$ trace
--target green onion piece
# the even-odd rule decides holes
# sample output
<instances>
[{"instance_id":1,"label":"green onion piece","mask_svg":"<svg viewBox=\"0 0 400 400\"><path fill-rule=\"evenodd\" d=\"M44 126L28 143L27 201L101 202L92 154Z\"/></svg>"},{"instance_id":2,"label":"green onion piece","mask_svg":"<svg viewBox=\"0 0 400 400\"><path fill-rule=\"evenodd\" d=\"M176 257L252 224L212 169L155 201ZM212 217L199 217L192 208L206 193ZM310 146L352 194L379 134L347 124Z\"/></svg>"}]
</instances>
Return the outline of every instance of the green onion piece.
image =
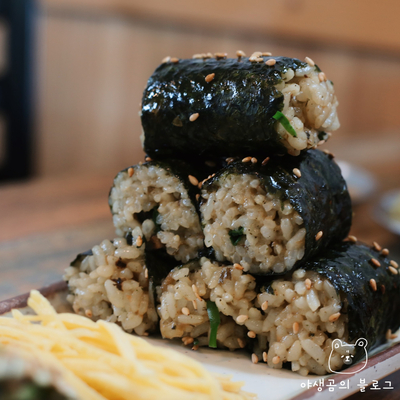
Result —
<instances>
[{"instance_id":1,"label":"green onion piece","mask_svg":"<svg viewBox=\"0 0 400 400\"><path fill-rule=\"evenodd\" d=\"M245 236L244 233L244 228L242 227L237 228L239 229L234 230L230 230L229 233L230 238L231 242L235 247L243 237Z\"/></svg>"},{"instance_id":2,"label":"green onion piece","mask_svg":"<svg viewBox=\"0 0 400 400\"><path fill-rule=\"evenodd\" d=\"M207 302L207 311L210 323L211 330L210 332L209 343L209 347L212 348L217 348L217 333L218 327L220 323L220 316L219 311L215 303L209 300Z\"/></svg>"},{"instance_id":3,"label":"green onion piece","mask_svg":"<svg viewBox=\"0 0 400 400\"><path fill-rule=\"evenodd\" d=\"M159 215L158 208L156 207L154 207L152 211L152 220L154 223L156 228L155 233L158 233L161 229L161 225L157 223L157 218Z\"/></svg>"},{"instance_id":4,"label":"green onion piece","mask_svg":"<svg viewBox=\"0 0 400 400\"><path fill-rule=\"evenodd\" d=\"M278 111L277 111L273 117L275 120L279 121L289 134L290 134L294 137L297 137L297 133L296 132L285 115L282 112Z\"/></svg>"},{"instance_id":5,"label":"green onion piece","mask_svg":"<svg viewBox=\"0 0 400 400\"><path fill-rule=\"evenodd\" d=\"M195 346L199 344L199 340L197 339L196 338L193 342L194 347Z\"/></svg>"}]
</instances>

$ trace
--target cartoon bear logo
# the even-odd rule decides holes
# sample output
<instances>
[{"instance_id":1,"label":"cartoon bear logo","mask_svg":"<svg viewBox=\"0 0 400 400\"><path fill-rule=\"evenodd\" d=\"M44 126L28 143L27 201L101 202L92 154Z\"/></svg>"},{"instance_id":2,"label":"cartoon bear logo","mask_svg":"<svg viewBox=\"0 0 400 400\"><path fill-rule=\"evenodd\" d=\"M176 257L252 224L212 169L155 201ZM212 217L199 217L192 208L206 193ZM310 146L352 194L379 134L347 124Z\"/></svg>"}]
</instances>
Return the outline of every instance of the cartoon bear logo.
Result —
<instances>
[{"instance_id":1,"label":"cartoon bear logo","mask_svg":"<svg viewBox=\"0 0 400 400\"><path fill-rule=\"evenodd\" d=\"M366 367L368 360L368 354L366 349L368 342L365 338L359 338L355 344L343 344L340 339L335 339L332 343L332 349L329 358L328 363L328 367L331 373L335 373L350 374L361 371ZM332 356L334 352L339 353L343 362L346 366L350 366L353 362L356 351L363 348L365 352L365 359L359 363L360 368L355 371L350 372L342 371L336 371L332 368L331 363Z\"/></svg>"}]
</instances>

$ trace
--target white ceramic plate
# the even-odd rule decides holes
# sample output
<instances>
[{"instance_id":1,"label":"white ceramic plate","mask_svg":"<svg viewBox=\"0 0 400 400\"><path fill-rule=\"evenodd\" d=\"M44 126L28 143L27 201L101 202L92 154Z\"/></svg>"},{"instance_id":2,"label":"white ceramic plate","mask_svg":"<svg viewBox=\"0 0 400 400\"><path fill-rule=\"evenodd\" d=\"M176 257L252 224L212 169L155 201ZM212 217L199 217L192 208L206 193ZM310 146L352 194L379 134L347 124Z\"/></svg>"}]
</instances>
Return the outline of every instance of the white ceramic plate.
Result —
<instances>
[{"instance_id":1,"label":"white ceramic plate","mask_svg":"<svg viewBox=\"0 0 400 400\"><path fill-rule=\"evenodd\" d=\"M375 350L375 356L371 354L366 366L362 371L356 372L359 368L359 364L349 368L342 373L329 375L321 377L317 376L302 377L290 371L284 370L275 370L267 367L264 363L252 364L248 353L242 352L232 352L220 350L213 350L204 348L197 351L193 351L185 347L178 341L174 342L156 338L146 338L153 344L170 347L199 361L209 370L218 373L231 375L233 380L245 382L244 390L257 394L259 400L291 400L314 399L334 400L346 398L359 390L360 379L364 381L367 386L374 380L378 380L381 387L385 384L383 378L389 374L400 369L400 343L393 341L388 345ZM70 310L70 306L66 301L66 286L64 282L60 282L40 290L59 312L65 312ZM10 315L9 311L13 308L17 308L26 313L32 312L26 304L28 294L0 302L0 315ZM337 385L328 387L331 383ZM319 384L323 381L324 385Z\"/></svg>"}]
</instances>

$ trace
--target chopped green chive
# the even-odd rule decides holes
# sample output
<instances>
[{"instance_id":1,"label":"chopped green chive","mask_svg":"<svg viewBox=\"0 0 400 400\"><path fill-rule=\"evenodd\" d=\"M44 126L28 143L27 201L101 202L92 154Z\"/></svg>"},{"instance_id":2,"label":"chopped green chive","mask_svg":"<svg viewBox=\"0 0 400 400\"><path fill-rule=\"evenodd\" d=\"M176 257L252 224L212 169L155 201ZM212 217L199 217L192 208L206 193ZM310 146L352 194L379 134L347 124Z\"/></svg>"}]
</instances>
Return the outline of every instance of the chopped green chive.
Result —
<instances>
[{"instance_id":1,"label":"chopped green chive","mask_svg":"<svg viewBox=\"0 0 400 400\"><path fill-rule=\"evenodd\" d=\"M199 344L199 340L197 339L196 338L193 342L193 346L195 346Z\"/></svg>"},{"instance_id":2,"label":"chopped green chive","mask_svg":"<svg viewBox=\"0 0 400 400\"><path fill-rule=\"evenodd\" d=\"M235 247L239 242L245 235L244 234L244 228L242 227L237 228L239 229L234 230L230 230L229 233L230 238L231 242Z\"/></svg>"},{"instance_id":3,"label":"chopped green chive","mask_svg":"<svg viewBox=\"0 0 400 400\"><path fill-rule=\"evenodd\" d=\"M219 311L215 303L209 300L207 302L207 311L210 323L211 330L210 332L209 343L209 347L212 348L217 348L217 331L220 324L220 316Z\"/></svg>"},{"instance_id":4,"label":"chopped green chive","mask_svg":"<svg viewBox=\"0 0 400 400\"><path fill-rule=\"evenodd\" d=\"M282 112L278 111L277 111L273 117L275 120L279 121L289 134L290 134L294 137L297 137L297 133L296 132L285 115Z\"/></svg>"}]
</instances>

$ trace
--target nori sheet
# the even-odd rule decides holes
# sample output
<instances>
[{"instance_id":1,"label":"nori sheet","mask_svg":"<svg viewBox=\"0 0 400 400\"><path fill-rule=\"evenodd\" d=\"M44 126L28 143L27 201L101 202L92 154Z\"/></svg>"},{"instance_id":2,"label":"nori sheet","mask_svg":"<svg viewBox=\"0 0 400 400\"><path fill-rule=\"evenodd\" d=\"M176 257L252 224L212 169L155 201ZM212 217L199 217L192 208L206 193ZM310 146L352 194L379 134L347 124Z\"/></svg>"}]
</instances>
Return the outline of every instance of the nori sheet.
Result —
<instances>
[{"instance_id":1,"label":"nori sheet","mask_svg":"<svg viewBox=\"0 0 400 400\"><path fill-rule=\"evenodd\" d=\"M351 201L346 184L341 174L340 169L330 156L318 150L308 150L296 157L288 156L278 157L271 157L269 161L265 166L261 166L261 160L256 163L236 161L218 172L215 176L204 183L202 189L210 192L218 189L218 181L225 176L231 174L252 174L258 177L268 193L274 194L282 200L289 200L291 204L303 219L304 226L306 230L305 247L305 253L302 260L297 261L293 269L297 268L308 259L319 253L331 243L344 239L348 234L351 225L352 217ZM301 171L300 179L293 172L294 167ZM315 237L320 230L324 233L318 241ZM254 275L260 271L250 270Z\"/></svg>"},{"instance_id":2,"label":"nori sheet","mask_svg":"<svg viewBox=\"0 0 400 400\"><path fill-rule=\"evenodd\" d=\"M276 112L283 110L283 94L274 87L282 81L282 74L290 68L294 69L305 68L307 64L296 59L284 57L273 57L277 63L273 66L268 66L264 63L272 57L263 57L263 62L250 62L248 58L236 59L183 59L176 63L169 62L161 64L151 76L143 93L141 117L144 134L144 151L154 158L180 157L192 160L192 157L207 157L279 154L286 154L287 150L281 143L281 138L276 131L276 120L272 118ZM215 78L207 84L204 77L215 72ZM188 117L199 112L199 117L192 123Z\"/></svg>"}]
</instances>

